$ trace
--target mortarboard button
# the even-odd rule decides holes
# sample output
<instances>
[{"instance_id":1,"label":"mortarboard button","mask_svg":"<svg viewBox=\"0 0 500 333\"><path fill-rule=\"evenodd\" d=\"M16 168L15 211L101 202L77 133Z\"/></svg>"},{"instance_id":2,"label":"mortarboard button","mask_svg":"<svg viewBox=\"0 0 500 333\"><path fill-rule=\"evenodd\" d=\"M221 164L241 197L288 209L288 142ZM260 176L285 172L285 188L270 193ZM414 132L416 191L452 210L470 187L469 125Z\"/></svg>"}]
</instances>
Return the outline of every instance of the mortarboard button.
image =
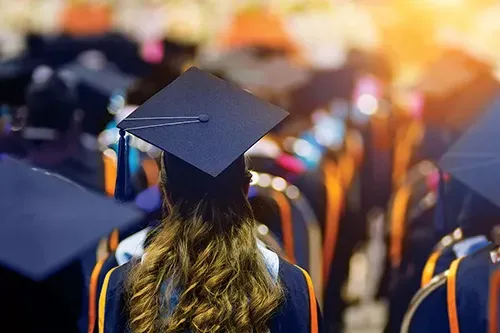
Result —
<instances>
[{"instance_id":1,"label":"mortarboard button","mask_svg":"<svg viewBox=\"0 0 500 333\"><path fill-rule=\"evenodd\" d=\"M0 163L0 210L3 214L0 226L0 266L36 281L42 281L65 266L87 249L96 244L101 237L108 234L115 228L125 228L142 221L143 214L130 206L119 204L109 198L87 191L75 184L59 176L31 167L23 162L4 156Z\"/></svg>"},{"instance_id":2,"label":"mortarboard button","mask_svg":"<svg viewBox=\"0 0 500 333\"><path fill-rule=\"evenodd\" d=\"M440 161L439 166L453 177L466 185L489 200L496 205L500 207L500 188L498 184L500 181L500 144L498 126L500 123L500 99L497 98L488 108L482 118L468 129L443 156Z\"/></svg>"},{"instance_id":3,"label":"mortarboard button","mask_svg":"<svg viewBox=\"0 0 500 333\"><path fill-rule=\"evenodd\" d=\"M119 123L118 127L177 157L194 166L213 177L217 176L261 138L288 116L288 112L197 68L193 67L147 101L126 118Z\"/></svg>"}]
</instances>

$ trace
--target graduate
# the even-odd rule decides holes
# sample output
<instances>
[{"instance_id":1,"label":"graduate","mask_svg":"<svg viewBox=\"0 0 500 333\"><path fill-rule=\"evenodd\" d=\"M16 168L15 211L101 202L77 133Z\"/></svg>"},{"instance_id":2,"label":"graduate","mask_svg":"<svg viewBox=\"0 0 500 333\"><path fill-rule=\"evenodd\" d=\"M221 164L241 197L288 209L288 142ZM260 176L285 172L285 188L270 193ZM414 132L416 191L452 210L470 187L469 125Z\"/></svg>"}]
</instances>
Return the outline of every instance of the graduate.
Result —
<instances>
[{"instance_id":1,"label":"graduate","mask_svg":"<svg viewBox=\"0 0 500 333\"><path fill-rule=\"evenodd\" d=\"M31 83L26 90L26 105L17 110L16 125L8 136L0 140L0 151L28 160L33 164L50 170L70 179L84 187L101 193L105 191L106 183L105 161L97 146L97 141L82 131L81 124L83 117L83 113L79 108L79 97L74 87L74 82L65 73L57 72L47 66L42 66L35 70ZM111 180L114 184L115 178L114 174Z\"/></svg>"},{"instance_id":2,"label":"graduate","mask_svg":"<svg viewBox=\"0 0 500 333\"><path fill-rule=\"evenodd\" d=\"M488 305L490 272L498 262L498 247L492 243L485 244L477 251L478 241L454 245L457 259L452 262L448 270L436 276L415 296L403 322L401 332L486 332L488 327ZM477 230L497 223L500 216L499 209L491 206L500 206L500 193L496 184L498 179L497 154L500 149L500 144L496 136L497 131L496 127L500 119L500 100L496 99L490 106L484 116L461 137L442 158L439 164L442 169L474 191L479 194L470 198L470 206L478 223L473 227Z\"/></svg>"},{"instance_id":3,"label":"graduate","mask_svg":"<svg viewBox=\"0 0 500 333\"><path fill-rule=\"evenodd\" d=\"M485 113L489 105L498 97L499 83L494 77L491 66L462 51L450 49L444 51L444 54L431 64L418 86L421 97L421 105L414 113L420 116L409 125L414 130L405 132L410 146L401 145L400 153L408 155L410 165L426 160L437 161L465 131L472 124ZM447 269L454 257L450 247L445 249L440 245L433 247L443 239L446 244L459 224L459 217L466 195L471 192L452 177L440 186L435 211L434 226L431 219L418 219L423 223L412 231L407 227L405 234L417 241L420 239L421 247L412 251L406 251L405 259L406 263L395 277L391 307L388 332L397 331L401 325L404 312L407 308L411 297L422 284L426 284L437 273ZM475 226L481 223L473 216L479 210L471 207L466 212ZM437 260L435 270L433 261L441 250L445 250L443 260ZM421 241L431 233L435 235L425 244ZM400 187L399 192L404 192L408 190ZM415 189L410 189L411 197ZM406 267L410 273L404 273Z\"/></svg>"},{"instance_id":4,"label":"graduate","mask_svg":"<svg viewBox=\"0 0 500 333\"><path fill-rule=\"evenodd\" d=\"M386 327L386 332L398 332L404 315L413 296L420 289L422 274L426 261L437 241L434 234L433 218L435 214L436 202L437 179L439 179L439 171L436 165L428 161L422 161L407 172L406 181L394 192L389 208L390 238L389 257L390 279L388 291L390 299L389 312L389 320Z\"/></svg>"},{"instance_id":5,"label":"graduate","mask_svg":"<svg viewBox=\"0 0 500 333\"><path fill-rule=\"evenodd\" d=\"M320 328L320 317L310 278L306 272L280 258L273 252L259 245L254 232L255 220L246 196L252 176L247 170L243 153L264 135L287 116L286 112L196 68L191 68L180 77L122 121L118 126L162 149L161 186L164 193L164 205L169 206L169 212L156 230L141 260L135 260L110 271L107 275L100 294L98 332L149 332L153 331L180 332L318 332Z\"/></svg>"},{"instance_id":6,"label":"graduate","mask_svg":"<svg viewBox=\"0 0 500 333\"><path fill-rule=\"evenodd\" d=\"M455 205L455 210L458 210L456 221L459 227L449 234L442 238L428 259L422 275L421 285L423 287L435 276L447 270L452 262L459 257L473 253L488 245L491 238L493 227L498 224L498 216L500 216L500 209L482 198L474 192L468 189L462 184L456 184L454 188L460 191L460 185L462 185L461 193L457 194L463 199ZM446 206L451 203L445 203Z\"/></svg>"},{"instance_id":7,"label":"graduate","mask_svg":"<svg viewBox=\"0 0 500 333\"><path fill-rule=\"evenodd\" d=\"M115 227L122 227L136 223L143 218L141 213L133 208L117 204L112 200L85 190L80 186L60 176L41 169L36 169L25 162L3 155L0 159L0 186L2 221L0 225L0 280L2 332L80 332L78 321L84 303L85 278L79 257L90 246Z\"/></svg>"},{"instance_id":8,"label":"graduate","mask_svg":"<svg viewBox=\"0 0 500 333\"><path fill-rule=\"evenodd\" d=\"M25 98L24 91L27 85L29 85L33 71L37 65L38 61L28 56L23 55L15 58L0 61L0 105L7 105L13 107L17 107L23 105L25 102Z\"/></svg>"}]
</instances>

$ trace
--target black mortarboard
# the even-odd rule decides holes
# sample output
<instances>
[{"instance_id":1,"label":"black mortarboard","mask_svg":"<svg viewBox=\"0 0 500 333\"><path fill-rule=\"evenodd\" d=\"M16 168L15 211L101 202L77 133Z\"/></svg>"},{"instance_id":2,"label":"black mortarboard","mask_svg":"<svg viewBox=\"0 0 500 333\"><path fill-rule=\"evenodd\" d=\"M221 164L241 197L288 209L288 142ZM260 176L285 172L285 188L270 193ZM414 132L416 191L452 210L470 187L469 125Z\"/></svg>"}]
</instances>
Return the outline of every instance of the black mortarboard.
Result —
<instances>
[{"instance_id":1,"label":"black mortarboard","mask_svg":"<svg viewBox=\"0 0 500 333\"><path fill-rule=\"evenodd\" d=\"M5 156L0 162L0 212L2 212L2 223L0 223L0 266L37 281L43 280L67 265L83 252L96 244L101 237L107 235L115 228L123 228L142 221L142 213L131 207L117 203L113 200L87 191L62 177L32 168L28 164Z\"/></svg>"},{"instance_id":2,"label":"black mortarboard","mask_svg":"<svg viewBox=\"0 0 500 333\"><path fill-rule=\"evenodd\" d=\"M479 121L473 125L462 135L442 158L439 164L441 168L449 173L456 179L460 181L498 206L500 206L500 188L498 185L500 182L500 145L498 124L500 124L500 98L497 98L487 109L485 113Z\"/></svg>"},{"instance_id":3,"label":"black mortarboard","mask_svg":"<svg viewBox=\"0 0 500 333\"><path fill-rule=\"evenodd\" d=\"M121 90L125 90L133 83L134 78L124 73L120 72L117 68L113 68L112 64L104 64L103 68L94 69L78 63L74 63L69 65L62 67L61 71L68 71L79 82L93 88L98 94L103 95L108 98L115 92Z\"/></svg>"},{"instance_id":4,"label":"black mortarboard","mask_svg":"<svg viewBox=\"0 0 500 333\"><path fill-rule=\"evenodd\" d=\"M27 88L25 95L25 104L29 111L29 116L27 121L27 125L33 127L45 127L55 129L64 132L68 129L74 116L74 112L78 107L78 96L70 80L56 73L50 68L46 66L38 66L33 73L33 80Z\"/></svg>"},{"instance_id":5,"label":"black mortarboard","mask_svg":"<svg viewBox=\"0 0 500 333\"><path fill-rule=\"evenodd\" d=\"M99 133L107 122L111 120L112 116L107 112L111 97L118 93L124 94L127 89L133 84L134 78L120 71L109 63L102 64L103 68L91 68L80 63L76 62L67 65L61 68L60 72L73 78L76 82L78 93L80 97L80 107L85 113L85 117L83 123L83 127L86 132L95 133Z\"/></svg>"},{"instance_id":6,"label":"black mortarboard","mask_svg":"<svg viewBox=\"0 0 500 333\"><path fill-rule=\"evenodd\" d=\"M317 70L310 73L310 78L307 83L294 89L291 94L291 106L290 111L293 115L298 114L309 114L319 108L323 108L327 107L336 99L349 100L354 92L356 72L354 68L348 67L339 69Z\"/></svg>"},{"instance_id":7,"label":"black mortarboard","mask_svg":"<svg viewBox=\"0 0 500 333\"><path fill-rule=\"evenodd\" d=\"M25 56L16 58L3 61L0 61L0 104L5 104L13 106L19 106L23 105L25 101L24 96L24 91L26 87L30 82L33 71L38 62Z\"/></svg>"},{"instance_id":8,"label":"black mortarboard","mask_svg":"<svg viewBox=\"0 0 500 333\"><path fill-rule=\"evenodd\" d=\"M440 130L451 130L456 133L460 133L480 118L485 110L496 97L500 89L500 84L494 76L491 66L461 51L455 50L447 50L436 62L431 64L418 85L418 89L422 92L425 98L422 117L426 124L436 125Z\"/></svg>"},{"instance_id":9,"label":"black mortarboard","mask_svg":"<svg viewBox=\"0 0 500 333\"><path fill-rule=\"evenodd\" d=\"M118 124L119 128L123 129L196 167L211 176L216 177L242 155L255 143L286 117L288 113L278 107L259 99L253 95L199 69L193 67L151 98L128 117Z\"/></svg>"}]
</instances>

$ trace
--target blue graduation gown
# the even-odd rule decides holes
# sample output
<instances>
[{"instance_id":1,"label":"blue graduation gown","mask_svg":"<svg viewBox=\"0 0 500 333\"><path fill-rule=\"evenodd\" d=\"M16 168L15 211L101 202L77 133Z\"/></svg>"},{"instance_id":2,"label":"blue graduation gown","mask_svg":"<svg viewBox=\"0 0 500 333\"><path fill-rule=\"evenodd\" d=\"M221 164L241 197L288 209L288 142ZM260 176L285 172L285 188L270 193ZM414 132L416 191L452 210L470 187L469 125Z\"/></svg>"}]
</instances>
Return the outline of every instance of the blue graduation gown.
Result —
<instances>
[{"instance_id":1,"label":"blue graduation gown","mask_svg":"<svg viewBox=\"0 0 500 333\"><path fill-rule=\"evenodd\" d=\"M472 254L454 261L447 272L437 276L415 296L405 318L401 332L405 333L424 332L430 333L451 332L458 332L450 328L458 327L460 332L487 332L488 320L489 278L493 264L490 257L490 252L495 249L495 245L490 245Z\"/></svg>"},{"instance_id":2,"label":"blue graduation gown","mask_svg":"<svg viewBox=\"0 0 500 333\"><path fill-rule=\"evenodd\" d=\"M323 332L321 317L318 306L315 300L314 295L310 293L306 276L301 269L281 259L279 261L279 280L285 291L285 299L281 308L270 320L269 326L271 333L316 333ZM129 268L132 263L127 263L109 272L104 282L99 301L99 308L98 329L99 333L126 333L131 332L127 326L127 317L123 283ZM311 304L311 299L315 302Z\"/></svg>"},{"instance_id":3,"label":"blue graduation gown","mask_svg":"<svg viewBox=\"0 0 500 333\"><path fill-rule=\"evenodd\" d=\"M430 278L445 272L450 267L451 263L459 257L466 255L469 255L489 245L490 243L485 236L481 235L464 238L456 237L452 233L443 238L438 245L438 247L427 261L426 266L424 270L424 274L431 274L426 278ZM452 237L451 243L447 244L445 243L447 238Z\"/></svg>"}]
</instances>

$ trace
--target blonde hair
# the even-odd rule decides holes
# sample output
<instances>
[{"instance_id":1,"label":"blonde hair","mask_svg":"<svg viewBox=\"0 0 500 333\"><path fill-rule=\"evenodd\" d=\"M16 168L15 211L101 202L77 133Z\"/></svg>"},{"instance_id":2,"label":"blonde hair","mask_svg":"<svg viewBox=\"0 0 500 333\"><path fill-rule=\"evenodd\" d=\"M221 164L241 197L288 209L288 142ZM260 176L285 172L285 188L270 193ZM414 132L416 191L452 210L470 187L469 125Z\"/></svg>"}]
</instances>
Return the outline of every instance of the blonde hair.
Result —
<instances>
[{"instance_id":1,"label":"blonde hair","mask_svg":"<svg viewBox=\"0 0 500 333\"><path fill-rule=\"evenodd\" d=\"M179 206L171 207L170 212L154 235L141 264L134 265L127 282L129 324L133 333L166 333L183 332L202 333L212 332L264 333L269 332L267 325L271 317L278 309L284 299L283 292L278 282L274 281L267 269L262 255L257 247L254 219L252 215L236 213L238 207L219 209L209 202L202 200L192 209L190 216L181 216ZM251 211L249 207L243 207L243 211Z\"/></svg>"}]
</instances>

